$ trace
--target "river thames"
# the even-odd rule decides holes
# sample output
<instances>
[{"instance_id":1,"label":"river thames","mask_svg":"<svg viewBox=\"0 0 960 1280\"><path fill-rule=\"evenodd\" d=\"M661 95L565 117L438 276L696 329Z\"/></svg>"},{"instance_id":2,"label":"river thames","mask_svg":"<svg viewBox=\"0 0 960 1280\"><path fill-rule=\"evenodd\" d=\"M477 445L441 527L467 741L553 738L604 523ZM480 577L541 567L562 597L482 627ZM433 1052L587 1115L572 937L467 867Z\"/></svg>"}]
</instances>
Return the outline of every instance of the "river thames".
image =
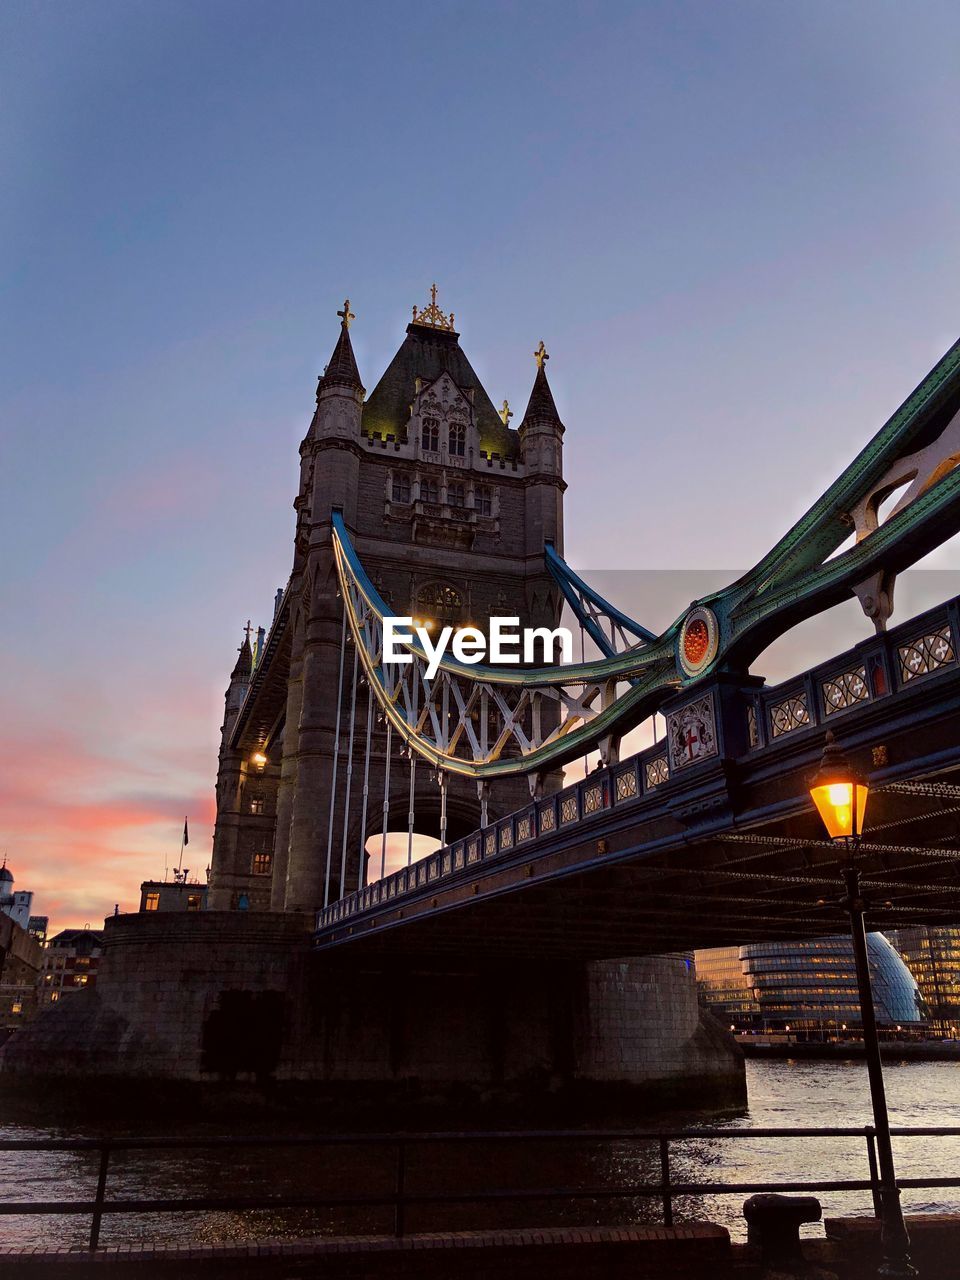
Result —
<instances>
[{"instance_id":1,"label":"river thames","mask_svg":"<svg viewBox=\"0 0 960 1280\"><path fill-rule=\"evenodd\" d=\"M375 1149L312 1151L119 1152L112 1160L108 1196L157 1197L247 1194L391 1192L393 1170L389 1151ZM432 1149L411 1155L407 1191L619 1184L657 1180L659 1159L653 1144L603 1144L587 1141L515 1148ZM866 1071L862 1062L747 1061L749 1111L720 1121L691 1116L670 1117L669 1126L752 1128L808 1126L861 1126L871 1123ZM671 1178L677 1182L865 1179L868 1175L863 1138L742 1140L702 1139L671 1145ZM106 1217L101 1244L196 1241L207 1243L390 1230L390 1211L370 1208L329 1211L284 1211ZM634 1198L610 1202L474 1205L410 1208L408 1231L496 1226L658 1222L659 1202ZM960 1063L886 1063L884 1067L893 1126L960 1126ZM91 1153L0 1152L0 1184L10 1200L88 1199L96 1186L96 1156ZM960 1138L894 1138L899 1177L960 1176ZM78 1245L86 1242L89 1217L52 1218L11 1216L3 1222L3 1242L18 1245ZM677 1198L674 1210L677 1220L709 1220L728 1226L735 1239L743 1239L742 1195ZM960 1189L904 1191L906 1212L960 1210ZM94 1136L95 1127L47 1128L7 1123L0 1128L2 1138ZM869 1192L820 1194L825 1214L871 1212ZM653 1127L646 1119L621 1117L623 1126ZM178 1130L165 1122L142 1132L170 1134Z\"/></svg>"}]
</instances>

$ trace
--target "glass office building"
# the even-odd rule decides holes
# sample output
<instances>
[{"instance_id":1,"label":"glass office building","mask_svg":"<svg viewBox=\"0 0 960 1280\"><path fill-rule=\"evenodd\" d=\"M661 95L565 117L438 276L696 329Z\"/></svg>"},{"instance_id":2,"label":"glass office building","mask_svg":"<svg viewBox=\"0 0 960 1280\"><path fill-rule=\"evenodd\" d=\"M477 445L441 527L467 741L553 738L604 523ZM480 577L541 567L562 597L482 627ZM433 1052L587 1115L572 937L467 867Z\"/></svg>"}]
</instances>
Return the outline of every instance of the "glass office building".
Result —
<instances>
[{"instance_id":1,"label":"glass office building","mask_svg":"<svg viewBox=\"0 0 960 1280\"><path fill-rule=\"evenodd\" d=\"M729 1019L730 1024L738 1028L755 1025L759 1012L759 1003L753 993L740 957L742 948L734 946L695 951L696 978L701 1001L710 1007L720 1017Z\"/></svg>"},{"instance_id":2,"label":"glass office building","mask_svg":"<svg viewBox=\"0 0 960 1280\"><path fill-rule=\"evenodd\" d=\"M814 1032L819 1035L841 1034L860 1027L860 1010L852 944L848 937L841 935L801 941L763 943L696 952L697 975L702 1001L739 1030ZM891 1030L918 1029L928 1018L917 982L890 942L881 933L870 933L867 940L877 1024Z\"/></svg>"},{"instance_id":3,"label":"glass office building","mask_svg":"<svg viewBox=\"0 0 960 1280\"><path fill-rule=\"evenodd\" d=\"M960 929L948 927L914 927L889 931L888 936L902 957L917 983L932 1024L941 1035L954 1037L960 1030Z\"/></svg>"}]
</instances>

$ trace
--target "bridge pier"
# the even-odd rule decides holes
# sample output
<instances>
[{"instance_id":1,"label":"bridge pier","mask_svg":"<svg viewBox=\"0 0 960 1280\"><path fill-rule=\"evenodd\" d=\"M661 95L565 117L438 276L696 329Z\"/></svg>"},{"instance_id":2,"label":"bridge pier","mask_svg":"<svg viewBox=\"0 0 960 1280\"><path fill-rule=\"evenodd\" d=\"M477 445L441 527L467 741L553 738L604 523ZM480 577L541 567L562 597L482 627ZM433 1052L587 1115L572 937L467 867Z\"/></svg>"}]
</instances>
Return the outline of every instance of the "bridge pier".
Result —
<instances>
[{"instance_id":1,"label":"bridge pier","mask_svg":"<svg viewBox=\"0 0 960 1280\"><path fill-rule=\"evenodd\" d=\"M570 1089L600 1101L634 1091L651 1107L659 1103L720 1107L744 1101L744 1079L741 1053L718 1027L700 1022L692 969L683 955L591 963L442 961L435 957L358 963L315 953L310 946L311 917L281 913L205 913L159 918L142 913L108 919L98 986L52 1006L15 1036L0 1055L2 1073L42 1079L65 1076L196 1081L251 1079L310 1083L340 1089L371 1102L420 1095L435 1099L548 1097Z\"/></svg>"}]
</instances>

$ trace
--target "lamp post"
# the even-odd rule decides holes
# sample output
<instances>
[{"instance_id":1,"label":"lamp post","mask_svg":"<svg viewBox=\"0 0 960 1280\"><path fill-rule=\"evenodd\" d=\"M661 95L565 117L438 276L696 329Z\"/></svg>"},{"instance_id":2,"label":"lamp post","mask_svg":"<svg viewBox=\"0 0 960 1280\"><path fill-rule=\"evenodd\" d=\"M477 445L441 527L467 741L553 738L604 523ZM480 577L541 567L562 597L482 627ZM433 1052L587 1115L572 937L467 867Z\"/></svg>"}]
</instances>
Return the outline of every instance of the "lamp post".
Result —
<instances>
[{"instance_id":1,"label":"lamp post","mask_svg":"<svg viewBox=\"0 0 960 1280\"><path fill-rule=\"evenodd\" d=\"M857 858L869 792L868 782L852 766L829 730L820 767L810 784L810 794L829 835L841 851L840 861L847 894L842 904L849 916L878 1156L882 1261L877 1275L891 1280L917 1276L909 1258L910 1242L903 1215L896 1178L869 967L864 917L865 907L860 884L860 873Z\"/></svg>"}]
</instances>

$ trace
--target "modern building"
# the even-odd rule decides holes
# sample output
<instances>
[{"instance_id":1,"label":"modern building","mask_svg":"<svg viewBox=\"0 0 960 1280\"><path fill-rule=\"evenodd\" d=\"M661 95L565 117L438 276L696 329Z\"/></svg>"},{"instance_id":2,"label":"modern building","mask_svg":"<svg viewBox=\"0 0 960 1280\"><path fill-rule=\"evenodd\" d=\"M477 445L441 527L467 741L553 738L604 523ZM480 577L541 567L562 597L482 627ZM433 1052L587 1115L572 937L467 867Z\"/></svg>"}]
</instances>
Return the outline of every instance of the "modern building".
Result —
<instances>
[{"instance_id":1,"label":"modern building","mask_svg":"<svg viewBox=\"0 0 960 1280\"><path fill-rule=\"evenodd\" d=\"M917 983L932 1024L939 1034L955 1037L960 1029L960 928L921 926L890 931L889 936Z\"/></svg>"},{"instance_id":2,"label":"modern building","mask_svg":"<svg viewBox=\"0 0 960 1280\"><path fill-rule=\"evenodd\" d=\"M79 929L75 928L62 931L49 941L44 954L44 964L40 987L40 1004L56 1003L65 995L96 985L98 969L102 953L103 937L102 932L87 928Z\"/></svg>"},{"instance_id":3,"label":"modern building","mask_svg":"<svg viewBox=\"0 0 960 1280\"><path fill-rule=\"evenodd\" d=\"M140 886L141 893L139 911L144 912L165 912L202 911L207 909L207 885L198 882L190 883L178 880L173 882L145 881Z\"/></svg>"},{"instance_id":4,"label":"modern building","mask_svg":"<svg viewBox=\"0 0 960 1280\"><path fill-rule=\"evenodd\" d=\"M852 943L848 937L839 935L810 940L765 943L696 952L696 965L701 998L705 1004L739 1030L784 1031L841 1036L860 1027L860 1009ZM921 1029L928 1016L918 985L894 947L882 933L870 933L867 938L872 987L878 1025L892 1030Z\"/></svg>"},{"instance_id":5,"label":"modern building","mask_svg":"<svg viewBox=\"0 0 960 1280\"><path fill-rule=\"evenodd\" d=\"M11 917L22 929L28 929L30 920L33 893L28 891L14 891L14 878L4 859L3 863L0 867L0 912Z\"/></svg>"},{"instance_id":6,"label":"modern building","mask_svg":"<svg viewBox=\"0 0 960 1280\"><path fill-rule=\"evenodd\" d=\"M730 1021L731 1026L741 1028L754 1025L759 1015L760 1008L740 958L741 947L734 946L699 950L694 956L697 983L701 1001L719 1016Z\"/></svg>"}]
</instances>

